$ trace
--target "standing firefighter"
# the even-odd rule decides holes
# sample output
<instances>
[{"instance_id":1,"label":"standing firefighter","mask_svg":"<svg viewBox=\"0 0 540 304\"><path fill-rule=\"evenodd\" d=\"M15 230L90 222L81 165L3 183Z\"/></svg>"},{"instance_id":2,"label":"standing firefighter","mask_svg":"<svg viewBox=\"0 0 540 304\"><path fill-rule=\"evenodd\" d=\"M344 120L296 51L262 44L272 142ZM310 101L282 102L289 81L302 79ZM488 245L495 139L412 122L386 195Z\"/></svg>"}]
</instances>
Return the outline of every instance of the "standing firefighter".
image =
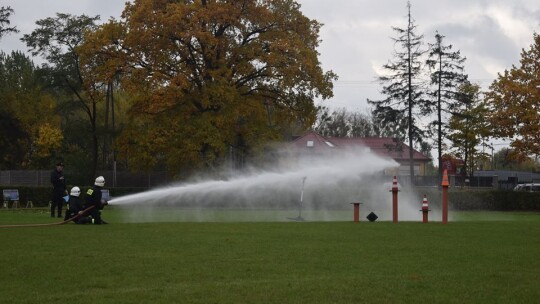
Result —
<instances>
[{"instance_id":1,"label":"standing firefighter","mask_svg":"<svg viewBox=\"0 0 540 304\"><path fill-rule=\"evenodd\" d=\"M55 217L55 209L57 209L57 217L62 217L62 209L64 202L63 198L67 193L65 180L64 176L63 171L64 166L62 162L58 162L55 169L51 173L50 180L53 187L51 205L51 217Z\"/></svg>"},{"instance_id":2,"label":"standing firefighter","mask_svg":"<svg viewBox=\"0 0 540 304\"><path fill-rule=\"evenodd\" d=\"M85 199L85 203L84 208L94 207L85 215L91 216L93 224L108 224L101 219L101 211L108 202L102 199L102 193L101 191L105 184L105 180L103 176L100 176L95 179L94 187L87 190Z\"/></svg>"}]
</instances>

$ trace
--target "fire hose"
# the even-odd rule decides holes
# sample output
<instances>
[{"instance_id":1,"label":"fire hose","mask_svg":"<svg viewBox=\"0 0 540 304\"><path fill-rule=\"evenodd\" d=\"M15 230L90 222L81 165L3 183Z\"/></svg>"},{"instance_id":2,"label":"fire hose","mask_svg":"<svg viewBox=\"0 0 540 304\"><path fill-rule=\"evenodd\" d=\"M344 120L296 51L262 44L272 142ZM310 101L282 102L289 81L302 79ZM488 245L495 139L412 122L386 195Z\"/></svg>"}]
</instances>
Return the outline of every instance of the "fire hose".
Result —
<instances>
[{"instance_id":1,"label":"fire hose","mask_svg":"<svg viewBox=\"0 0 540 304\"><path fill-rule=\"evenodd\" d=\"M95 207L95 205L93 205L83 210L74 216L68 219L61 222L50 223L44 224L26 224L6 225L0 225L0 228L6 228L25 227L34 227L49 226L62 225L72 221L76 220L84 215L86 215L88 211L89 211Z\"/></svg>"}]
</instances>

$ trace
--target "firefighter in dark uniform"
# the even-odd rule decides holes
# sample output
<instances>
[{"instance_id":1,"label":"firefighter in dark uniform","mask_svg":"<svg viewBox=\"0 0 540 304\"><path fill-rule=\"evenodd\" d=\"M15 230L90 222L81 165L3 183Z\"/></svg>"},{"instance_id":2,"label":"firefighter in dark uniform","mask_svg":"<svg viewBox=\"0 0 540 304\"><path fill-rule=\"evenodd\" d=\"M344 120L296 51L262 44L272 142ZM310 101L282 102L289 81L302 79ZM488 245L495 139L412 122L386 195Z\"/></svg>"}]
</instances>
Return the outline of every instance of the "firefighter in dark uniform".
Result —
<instances>
[{"instance_id":1,"label":"firefighter in dark uniform","mask_svg":"<svg viewBox=\"0 0 540 304\"><path fill-rule=\"evenodd\" d=\"M57 162L55 170L51 171L50 180L53 186L51 206L51 217L55 217L55 209L57 209L57 217L62 217L62 207L65 202L63 198L67 193L65 179L63 174L63 170L64 166L62 162Z\"/></svg>"},{"instance_id":2,"label":"firefighter in dark uniform","mask_svg":"<svg viewBox=\"0 0 540 304\"><path fill-rule=\"evenodd\" d=\"M101 219L101 211L108 202L102 199L102 193L101 191L105 184L105 180L103 176L100 176L95 179L94 187L87 190L85 198L85 202L84 209L86 209L93 206L93 208L84 215L89 215L92 219L92 224L106 224L106 222Z\"/></svg>"},{"instance_id":3,"label":"firefighter in dark uniform","mask_svg":"<svg viewBox=\"0 0 540 304\"><path fill-rule=\"evenodd\" d=\"M79 187L75 186L71 189L68 201L66 213L64 220L65 221L74 217L75 217L81 213L81 216L73 220L75 224L85 224L90 222L89 217L82 216L82 213L84 209L84 205L83 201L80 196L81 191Z\"/></svg>"}]
</instances>

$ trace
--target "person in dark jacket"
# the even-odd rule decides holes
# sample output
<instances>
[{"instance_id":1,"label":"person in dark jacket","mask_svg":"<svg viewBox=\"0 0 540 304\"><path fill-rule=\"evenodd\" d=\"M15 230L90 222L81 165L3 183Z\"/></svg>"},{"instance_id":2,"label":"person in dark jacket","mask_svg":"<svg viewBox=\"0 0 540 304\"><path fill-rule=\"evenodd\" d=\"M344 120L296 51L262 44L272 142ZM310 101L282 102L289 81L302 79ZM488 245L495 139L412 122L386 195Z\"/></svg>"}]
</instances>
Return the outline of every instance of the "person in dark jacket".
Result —
<instances>
[{"instance_id":1,"label":"person in dark jacket","mask_svg":"<svg viewBox=\"0 0 540 304\"><path fill-rule=\"evenodd\" d=\"M77 224L85 224L90 222L90 219L87 217L81 215L84 209L84 205L83 201L80 196L81 191L79 187L75 186L71 188L71 189L68 201L67 202L67 208L64 220L65 221L74 217L80 214L81 216L72 221Z\"/></svg>"},{"instance_id":2,"label":"person in dark jacket","mask_svg":"<svg viewBox=\"0 0 540 304\"><path fill-rule=\"evenodd\" d=\"M98 176L95 180L94 186L86 191L84 210L90 207L94 207L86 213L91 216L93 224L108 224L102 220L101 215L101 211L108 202L102 199L102 194L101 190L102 190L105 184L105 180L103 176Z\"/></svg>"},{"instance_id":3,"label":"person in dark jacket","mask_svg":"<svg viewBox=\"0 0 540 304\"><path fill-rule=\"evenodd\" d=\"M63 198L67 193L65 179L63 172L64 164L61 162L57 162L55 170L51 171L50 180L52 185L53 185L51 205L51 217L55 217L55 209L57 209L57 217L62 217L62 209L65 202Z\"/></svg>"}]
</instances>

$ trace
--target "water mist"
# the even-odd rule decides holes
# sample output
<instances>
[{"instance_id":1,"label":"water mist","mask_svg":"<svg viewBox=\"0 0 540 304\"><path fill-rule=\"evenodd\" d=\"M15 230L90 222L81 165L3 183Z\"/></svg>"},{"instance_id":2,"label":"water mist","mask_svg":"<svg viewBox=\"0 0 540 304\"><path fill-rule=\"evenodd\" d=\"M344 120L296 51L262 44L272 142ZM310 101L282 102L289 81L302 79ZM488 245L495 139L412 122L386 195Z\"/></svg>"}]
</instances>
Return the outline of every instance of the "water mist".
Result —
<instances>
[{"instance_id":1,"label":"water mist","mask_svg":"<svg viewBox=\"0 0 540 304\"><path fill-rule=\"evenodd\" d=\"M309 221L347 221L352 219L352 209L351 202L362 202L361 211L363 218L372 211L378 215L380 220L391 220L391 196L390 189L392 176L383 174L388 170L400 166L395 161L377 156L366 149L344 150L336 150L326 155L305 155L301 157L283 158L277 161L273 170L255 171L223 180L208 180L172 185L136 194L115 198L108 203L120 207L125 211L126 221L139 222L174 221L285 221L298 216L300 210L302 219ZM399 220L417 220L419 216L419 199L406 189L400 189L399 200Z\"/></svg>"}]
</instances>

